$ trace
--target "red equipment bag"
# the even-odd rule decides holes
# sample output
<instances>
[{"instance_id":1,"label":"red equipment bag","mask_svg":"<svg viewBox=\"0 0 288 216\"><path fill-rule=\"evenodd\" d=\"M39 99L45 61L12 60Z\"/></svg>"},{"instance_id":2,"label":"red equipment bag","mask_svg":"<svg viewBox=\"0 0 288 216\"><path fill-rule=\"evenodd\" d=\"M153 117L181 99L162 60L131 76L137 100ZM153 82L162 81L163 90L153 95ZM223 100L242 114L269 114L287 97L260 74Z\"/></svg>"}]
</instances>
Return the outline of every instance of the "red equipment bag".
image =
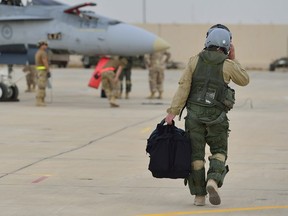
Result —
<instances>
[{"instance_id":1,"label":"red equipment bag","mask_svg":"<svg viewBox=\"0 0 288 216\"><path fill-rule=\"evenodd\" d=\"M94 88L98 89L99 86L101 82L101 73L103 72L102 69L109 60L111 58L106 57L102 57L98 62L92 75L89 81L88 86Z\"/></svg>"}]
</instances>

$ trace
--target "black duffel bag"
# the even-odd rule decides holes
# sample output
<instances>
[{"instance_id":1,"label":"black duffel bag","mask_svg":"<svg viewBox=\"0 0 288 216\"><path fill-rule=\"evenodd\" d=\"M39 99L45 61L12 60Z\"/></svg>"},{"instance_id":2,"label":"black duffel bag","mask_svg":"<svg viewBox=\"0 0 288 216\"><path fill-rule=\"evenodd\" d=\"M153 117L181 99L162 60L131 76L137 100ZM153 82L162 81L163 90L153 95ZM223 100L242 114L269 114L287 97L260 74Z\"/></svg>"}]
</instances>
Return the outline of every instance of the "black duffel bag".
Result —
<instances>
[{"instance_id":1,"label":"black duffel bag","mask_svg":"<svg viewBox=\"0 0 288 216\"><path fill-rule=\"evenodd\" d=\"M163 119L157 126L150 136L147 141L146 151L150 156L150 160L148 168L152 173L153 177L160 178L170 178L175 179L180 178L184 178L188 177L191 171L191 145L188 137L184 130L176 127L174 120L172 125L165 125L165 119Z\"/></svg>"}]
</instances>

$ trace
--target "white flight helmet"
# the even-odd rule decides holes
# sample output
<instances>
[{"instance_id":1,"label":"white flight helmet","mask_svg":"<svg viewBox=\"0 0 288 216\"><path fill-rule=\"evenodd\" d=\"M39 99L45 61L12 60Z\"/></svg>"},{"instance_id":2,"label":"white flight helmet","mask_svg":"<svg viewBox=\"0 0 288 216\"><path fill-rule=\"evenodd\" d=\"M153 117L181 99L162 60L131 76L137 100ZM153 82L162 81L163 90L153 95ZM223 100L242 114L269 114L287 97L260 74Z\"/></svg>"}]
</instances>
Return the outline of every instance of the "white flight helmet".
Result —
<instances>
[{"instance_id":1,"label":"white flight helmet","mask_svg":"<svg viewBox=\"0 0 288 216\"><path fill-rule=\"evenodd\" d=\"M231 40L230 39L230 35L228 31L224 29L219 28L215 28L214 30L209 33L206 39L205 44L205 48L217 47L222 48L225 54L227 54L229 53Z\"/></svg>"},{"instance_id":2,"label":"white flight helmet","mask_svg":"<svg viewBox=\"0 0 288 216\"><path fill-rule=\"evenodd\" d=\"M229 28L226 26L222 24L218 24L211 26L208 30L206 34L206 39L207 37L210 33L211 32L215 29L218 28L224 29L228 31L230 35L230 40L232 40L232 34Z\"/></svg>"}]
</instances>

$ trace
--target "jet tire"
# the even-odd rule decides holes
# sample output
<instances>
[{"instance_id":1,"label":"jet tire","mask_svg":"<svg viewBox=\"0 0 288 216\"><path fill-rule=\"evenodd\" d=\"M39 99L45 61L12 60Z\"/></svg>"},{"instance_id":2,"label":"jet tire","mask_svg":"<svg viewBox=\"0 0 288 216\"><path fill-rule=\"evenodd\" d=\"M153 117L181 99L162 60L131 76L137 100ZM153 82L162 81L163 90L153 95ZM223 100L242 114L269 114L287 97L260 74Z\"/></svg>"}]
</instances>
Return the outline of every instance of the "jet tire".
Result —
<instances>
[{"instance_id":1,"label":"jet tire","mask_svg":"<svg viewBox=\"0 0 288 216\"><path fill-rule=\"evenodd\" d=\"M8 88L4 83L0 83L0 101L6 101L8 96Z\"/></svg>"},{"instance_id":2,"label":"jet tire","mask_svg":"<svg viewBox=\"0 0 288 216\"><path fill-rule=\"evenodd\" d=\"M8 88L8 93L7 100L10 101L19 101L18 97L19 93L19 89L18 89L17 85L13 85L9 87Z\"/></svg>"}]
</instances>

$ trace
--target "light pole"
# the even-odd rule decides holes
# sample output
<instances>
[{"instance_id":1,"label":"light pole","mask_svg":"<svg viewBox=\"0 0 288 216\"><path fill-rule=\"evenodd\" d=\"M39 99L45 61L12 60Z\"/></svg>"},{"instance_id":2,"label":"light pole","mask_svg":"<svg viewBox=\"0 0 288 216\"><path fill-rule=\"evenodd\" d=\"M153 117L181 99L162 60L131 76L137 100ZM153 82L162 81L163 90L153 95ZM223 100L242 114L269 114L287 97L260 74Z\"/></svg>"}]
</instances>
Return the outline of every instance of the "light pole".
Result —
<instances>
[{"instance_id":1,"label":"light pole","mask_svg":"<svg viewBox=\"0 0 288 216\"><path fill-rule=\"evenodd\" d=\"M146 24L146 0L143 0L142 2L143 6L142 4L143 12L142 11L143 14L143 23Z\"/></svg>"}]
</instances>

